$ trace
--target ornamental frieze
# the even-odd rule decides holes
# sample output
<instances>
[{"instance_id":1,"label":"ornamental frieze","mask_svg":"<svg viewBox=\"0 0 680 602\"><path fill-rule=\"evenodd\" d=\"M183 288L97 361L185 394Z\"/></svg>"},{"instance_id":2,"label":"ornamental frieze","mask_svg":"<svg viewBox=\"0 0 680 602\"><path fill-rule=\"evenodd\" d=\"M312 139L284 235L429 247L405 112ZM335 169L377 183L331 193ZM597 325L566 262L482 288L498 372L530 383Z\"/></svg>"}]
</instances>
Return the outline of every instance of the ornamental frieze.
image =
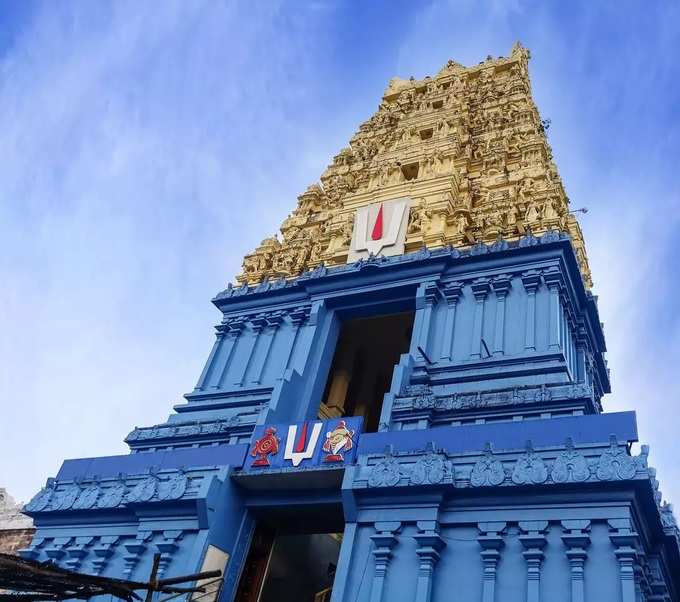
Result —
<instances>
[{"instance_id":1,"label":"ornamental frieze","mask_svg":"<svg viewBox=\"0 0 680 602\"><path fill-rule=\"evenodd\" d=\"M529 440L523 452L495 451L490 443L477 456L469 454L454 455L431 444L423 451L396 452L389 447L383 455L361 456L354 478L354 489L420 485L447 485L457 488L477 488L505 486L544 486L557 484L642 479L650 480L658 492L658 483L654 478L655 471L647 466L648 447L643 445L640 455L635 457L628 455L625 446L612 438L609 447L585 446L575 449L573 441L569 438L561 449L535 450ZM657 493L658 503L661 508L661 494Z\"/></svg>"},{"instance_id":2,"label":"ornamental frieze","mask_svg":"<svg viewBox=\"0 0 680 602\"><path fill-rule=\"evenodd\" d=\"M432 410L438 412L450 412L501 406L525 405L553 400L555 401L577 399L593 399L593 392L592 387L582 384L575 385L537 386L524 386L498 390L478 391L470 393L436 394L428 385L418 385L406 386L395 400L394 411L396 419L401 419L401 414L406 414L410 411Z\"/></svg>"},{"instance_id":3,"label":"ornamental frieze","mask_svg":"<svg viewBox=\"0 0 680 602\"><path fill-rule=\"evenodd\" d=\"M81 482L62 483L50 478L47 484L24 508L28 514L44 512L123 508L131 504L160 502L180 500L194 495L204 475L189 475L180 469L172 471L151 472L145 476L121 477L117 480L104 479Z\"/></svg>"}]
</instances>

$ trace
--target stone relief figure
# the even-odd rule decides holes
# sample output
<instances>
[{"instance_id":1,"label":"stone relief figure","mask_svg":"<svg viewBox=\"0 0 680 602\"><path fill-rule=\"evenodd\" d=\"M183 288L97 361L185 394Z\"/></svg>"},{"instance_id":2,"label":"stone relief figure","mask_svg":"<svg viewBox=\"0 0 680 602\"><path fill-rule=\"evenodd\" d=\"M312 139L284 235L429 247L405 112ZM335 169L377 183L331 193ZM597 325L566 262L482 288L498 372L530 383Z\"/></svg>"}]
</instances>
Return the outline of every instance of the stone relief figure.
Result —
<instances>
[{"instance_id":1,"label":"stone relief figure","mask_svg":"<svg viewBox=\"0 0 680 602\"><path fill-rule=\"evenodd\" d=\"M560 218L560 213L559 213L557 200L553 197L546 202L544 211L543 218L547 220L554 220Z\"/></svg>"},{"instance_id":2,"label":"stone relief figure","mask_svg":"<svg viewBox=\"0 0 680 602\"><path fill-rule=\"evenodd\" d=\"M392 184L399 183L402 179L402 174L399 163L397 161L393 161L388 164L387 171L388 183Z\"/></svg>"},{"instance_id":3,"label":"stone relief figure","mask_svg":"<svg viewBox=\"0 0 680 602\"><path fill-rule=\"evenodd\" d=\"M519 201L526 204L530 202L533 198L534 192L534 184L533 179L529 178L525 178L522 182L518 190L517 196Z\"/></svg>"},{"instance_id":4,"label":"stone relief figure","mask_svg":"<svg viewBox=\"0 0 680 602\"><path fill-rule=\"evenodd\" d=\"M324 254L327 248L327 243L320 241L315 243L311 250L310 255L310 261L314 262L319 261Z\"/></svg>"},{"instance_id":5,"label":"stone relief figure","mask_svg":"<svg viewBox=\"0 0 680 602\"><path fill-rule=\"evenodd\" d=\"M465 213L459 213L455 218L455 233L458 235L464 235L469 225L469 215Z\"/></svg>"},{"instance_id":6,"label":"stone relief figure","mask_svg":"<svg viewBox=\"0 0 680 602\"><path fill-rule=\"evenodd\" d=\"M531 200L527 209L525 216L525 221L529 224L535 223L541 220L541 206L535 202Z\"/></svg>"},{"instance_id":7,"label":"stone relief figure","mask_svg":"<svg viewBox=\"0 0 680 602\"><path fill-rule=\"evenodd\" d=\"M348 215L346 219L343 221L341 231L341 243L343 247L347 247L350 245L352 236L354 223L354 219L352 215Z\"/></svg>"},{"instance_id":8,"label":"stone relief figure","mask_svg":"<svg viewBox=\"0 0 680 602\"><path fill-rule=\"evenodd\" d=\"M448 158L444 156L443 152L439 149L434 150L434 173L437 175L441 175L447 173L448 162Z\"/></svg>"},{"instance_id":9,"label":"stone relief figure","mask_svg":"<svg viewBox=\"0 0 680 602\"><path fill-rule=\"evenodd\" d=\"M434 175L434 159L433 154L429 153L421 160L420 165L419 177L425 178Z\"/></svg>"},{"instance_id":10,"label":"stone relief figure","mask_svg":"<svg viewBox=\"0 0 680 602\"><path fill-rule=\"evenodd\" d=\"M407 232L409 234L414 234L422 230L422 220L421 209L415 206L410 208L408 225Z\"/></svg>"},{"instance_id":11,"label":"stone relief figure","mask_svg":"<svg viewBox=\"0 0 680 602\"><path fill-rule=\"evenodd\" d=\"M510 205L505 214L505 223L508 228L514 231L517 222L518 212L518 208L514 205Z\"/></svg>"}]
</instances>

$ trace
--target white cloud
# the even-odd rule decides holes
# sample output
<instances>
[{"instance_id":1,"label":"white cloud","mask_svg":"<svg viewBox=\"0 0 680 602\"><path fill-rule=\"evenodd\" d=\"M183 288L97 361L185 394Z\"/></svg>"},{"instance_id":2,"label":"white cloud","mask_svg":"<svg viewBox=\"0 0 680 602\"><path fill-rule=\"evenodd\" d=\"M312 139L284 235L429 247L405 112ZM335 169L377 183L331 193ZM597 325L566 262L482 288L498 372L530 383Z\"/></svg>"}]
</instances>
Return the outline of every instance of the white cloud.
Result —
<instances>
[{"instance_id":1,"label":"white cloud","mask_svg":"<svg viewBox=\"0 0 680 602\"><path fill-rule=\"evenodd\" d=\"M544 116L552 118L551 139L559 168L575 207L587 205L591 212L582 219L608 341L614 393L604 400L607 409L636 409L643 441L650 443L664 492L680 503L680 470L674 462L677 386L674 371L680 357L674 300L677 295L678 186L675 182L678 90L678 19L657 9L624 10L584 4L570 11L557 4L479 2L431 3L399 11L389 5L369 22L354 18L357 9L319 1L304 9L289 3L190 2L130 3L43 4L0 55L0 219L0 397L4 403L0 426L0 481L18 498L28 499L65 458L123 452L122 439L131 427L163 420L197 378L212 341L211 326L218 318L207 302L238 270L242 255L275 230L296 199L376 105L389 77L434 74L450 58L469 64L508 52L517 38L530 48L534 95Z\"/></svg>"}]
</instances>

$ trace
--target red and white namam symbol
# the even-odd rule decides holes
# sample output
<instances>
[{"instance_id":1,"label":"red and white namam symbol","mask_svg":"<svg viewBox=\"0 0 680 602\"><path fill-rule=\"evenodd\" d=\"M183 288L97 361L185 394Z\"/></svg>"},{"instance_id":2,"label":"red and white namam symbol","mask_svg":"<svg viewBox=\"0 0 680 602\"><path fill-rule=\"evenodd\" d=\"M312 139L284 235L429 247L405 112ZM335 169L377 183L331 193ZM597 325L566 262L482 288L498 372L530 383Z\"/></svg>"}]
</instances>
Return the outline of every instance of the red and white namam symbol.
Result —
<instances>
[{"instance_id":1,"label":"red and white namam symbol","mask_svg":"<svg viewBox=\"0 0 680 602\"><path fill-rule=\"evenodd\" d=\"M366 258L371 254L398 255L403 253L407 227L410 199L404 197L360 207L356 210L354 227L347 261L355 261L360 258Z\"/></svg>"},{"instance_id":2,"label":"red and white namam symbol","mask_svg":"<svg viewBox=\"0 0 680 602\"><path fill-rule=\"evenodd\" d=\"M341 420L335 429L326 433L326 439L321 449L326 453L323 462L344 462L343 452L351 450L353 446L353 438L355 431L348 429L344 420Z\"/></svg>"},{"instance_id":3,"label":"red and white namam symbol","mask_svg":"<svg viewBox=\"0 0 680 602\"><path fill-rule=\"evenodd\" d=\"M251 452L251 456L258 458L252 464L253 467L265 467L270 466L268 455L275 455L279 450L279 439L276 435L276 428L270 426L266 428L263 436L254 442Z\"/></svg>"}]
</instances>

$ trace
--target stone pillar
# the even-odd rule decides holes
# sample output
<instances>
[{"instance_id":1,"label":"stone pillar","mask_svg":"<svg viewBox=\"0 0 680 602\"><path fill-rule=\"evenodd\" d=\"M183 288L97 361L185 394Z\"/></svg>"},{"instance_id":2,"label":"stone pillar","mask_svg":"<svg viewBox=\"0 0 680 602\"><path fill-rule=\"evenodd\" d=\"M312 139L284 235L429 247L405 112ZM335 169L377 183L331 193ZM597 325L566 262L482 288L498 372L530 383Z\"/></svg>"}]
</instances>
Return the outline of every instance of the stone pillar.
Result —
<instances>
[{"instance_id":1,"label":"stone pillar","mask_svg":"<svg viewBox=\"0 0 680 602\"><path fill-rule=\"evenodd\" d=\"M565 533L561 537L566 549L566 555L570 565L571 587L571 602L585 602L584 581L584 566L588 556L587 548L590 544L590 539L588 532L590 529L590 520L565 520L560 523Z\"/></svg>"},{"instance_id":2,"label":"stone pillar","mask_svg":"<svg viewBox=\"0 0 680 602\"><path fill-rule=\"evenodd\" d=\"M637 564L638 556L637 546L638 540L638 535L633 529L630 521L627 517L622 519L610 519L607 521L611 532L610 539L615 548L615 555L618 561L622 595L622 602L636 602L635 569Z\"/></svg>"},{"instance_id":3,"label":"stone pillar","mask_svg":"<svg viewBox=\"0 0 680 602\"><path fill-rule=\"evenodd\" d=\"M371 586L369 602L382 602L385 582L389 565L392 555L392 550L398 541L397 534L401 526L401 522L379 522L375 524L376 533L370 537L373 542L375 547L372 553L374 557L375 565L375 572Z\"/></svg>"},{"instance_id":4,"label":"stone pillar","mask_svg":"<svg viewBox=\"0 0 680 602\"><path fill-rule=\"evenodd\" d=\"M248 347L244 352L246 360L238 378L232 383L237 386L242 386L251 363L255 354L256 346L260 339L260 335L262 331L267 325L266 314L258 314L255 316L251 317L249 321L251 325L254 336L250 339Z\"/></svg>"},{"instance_id":5,"label":"stone pillar","mask_svg":"<svg viewBox=\"0 0 680 602\"><path fill-rule=\"evenodd\" d=\"M253 376L251 380L252 384L260 384L264 370L266 366L279 327L283 321L284 315L281 311L269 312L265 317L267 326L269 330L264 341L264 350L257 364L253 368Z\"/></svg>"},{"instance_id":6,"label":"stone pillar","mask_svg":"<svg viewBox=\"0 0 680 602\"><path fill-rule=\"evenodd\" d=\"M562 345L561 330L561 301L560 299L563 286L563 277L559 269L555 266L547 269L543 272L543 276L549 291L549 340L548 342L549 350L556 350L560 349Z\"/></svg>"},{"instance_id":7,"label":"stone pillar","mask_svg":"<svg viewBox=\"0 0 680 602\"><path fill-rule=\"evenodd\" d=\"M412 339L410 352L412 356L420 360L426 359L420 350L428 354L428 347L433 311L436 304L442 293L436 283L432 282L421 283L416 298L416 316L414 326L414 333Z\"/></svg>"},{"instance_id":8,"label":"stone pillar","mask_svg":"<svg viewBox=\"0 0 680 602\"><path fill-rule=\"evenodd\" d=\"M453 349L455 322L457 310L457 305L459 300L462 295L463 285L459 282L452 282L447 284L443 291L443 294L447 302L447 311L440 357L441 360L451 360L453 356Z\"/></svg>"},{"instance_id":9,"label":"stone pillar","mask_svg":"<svg viewBox=\"0 0 680 602\"><path fill-rule=\"evenodd\" d=\"M493 278L491 284L496 295L497 301L493 348L493 356L501 356L504 354L505 314L506 298L511 288L511 277L507 275L503 274Z\"/></svg>"},{"instance_id":10,"label":"stone pillar","mask_svg":"<svg viewBox=\"0 0 680 602\"><path fill-rule=\"evenodd\" d=\"M475 279L471 285L472 291L476 302L473 321L470 358L481 358L481 352L483 329L485 300L491 288L489 279L484 277Z\"/></svg>"},{"instance_id":11,"label":"stone pillar","mask_svg":"<svg viewBox=\"0 0 680 602\"><path fill-rule=\"evenodd\" d=\"M483 567L482 602L494 602L495 598L495 590L497 566L501 555L500 551L504 545L504 541L502 535L506 527L506 522L486 522L477 524L480 534L477 539L481 549L480 555L482 559Z\"/></svg>"},{"instance_id":12,"label":"stone pillar","mask_svg":"<svg viewBox=\"0 0 680 602\"><path fill-rule=\"evenodd\" d=\"M417 525L419 532L414 538L418 545L416 552L419 558L419 566L415 602L430 602L432 590L434 568L440 557L440 553L446 545L445 541L441 537L438 532L438 525L436 521L418 521Z\"/></svg>"},{"instance_id":13,"label":"stone pillar","mask_svg":"<svg viewBox=\"0 0 680 602\"><path fill-rule=\"evenodd\" d=\"M540 602L540 574L541 566L544 556L543 550L547 541L544 534L548 527L548 521L519 521L520 530L526 534L520 535L519 539L524 548L523 555L527 565L527 602Z\"/></svg>"},{"instance_id":14,"label":"stone pillar","mask_svg":"<svg viewBox=\"0 0 680 602\"><path fill-rule=\"evenodd\" d=\"M523 273L521 278L527 295L526 312L525 341L524 346L525 350L536 350L535 332L536 328L536 294L541 282L541 277L539 272L535 270L530 270Z\"/></svg>"}]
</instances>

